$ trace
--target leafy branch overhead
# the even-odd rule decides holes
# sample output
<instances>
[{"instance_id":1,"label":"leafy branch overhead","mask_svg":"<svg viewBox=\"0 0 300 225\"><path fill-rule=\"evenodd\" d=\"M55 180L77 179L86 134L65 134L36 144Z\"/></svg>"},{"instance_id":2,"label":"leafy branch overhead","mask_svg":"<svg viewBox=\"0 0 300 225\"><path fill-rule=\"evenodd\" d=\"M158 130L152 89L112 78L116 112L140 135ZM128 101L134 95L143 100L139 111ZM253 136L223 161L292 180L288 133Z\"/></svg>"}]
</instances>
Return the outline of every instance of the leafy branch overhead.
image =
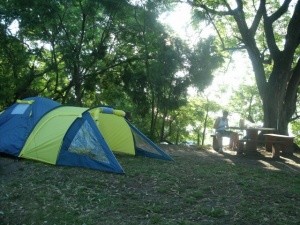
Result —
<instances>
[{"instance_id":1,"label":"leafy branch overhead","mask_svg":"<svg viewBox=\"0 0 300 225\"><path fill-rule=\"evenodd\" d=\"M163 25L158 22L159 14L163 8L158 4L150 1L144 4L131 4L124 0L96 1L89 0L57 1L23 1L13 0L8 2L1 2L1 49L0 60L3 68L0 72L1 85L0 96L0 105L2 109L16 100L31 96L39 95L50 97L63 103L82 106L109 105L131 111L140 117L145 118L150 115L151 121L145 127L149 126L150 136L155 136L158 125L158 116L162 114L164 119L173 110L187 103L187 88L193 86L202 90L211 83L213 70L220 64L212 62L218 61L210 46L213 42L201 43L196 51L192 51L183 41L169 33ZM15 23L15 30L10 28Z\"/></svg>"},{"instance_id":2,"label":"leafy branch overhead","mask_svg":"<svg viewBox=\"0 0 300 225\"><path fill-rule=\"evenodd\" d=\"M223 50L240 50L244 48L251 61L259 93L263 103L264 122L265 126L277 128L282 133L287 133L287 125L291 119L296 109L297 94L300 78L300 61L298 57L300 38L300 1L293 1L289 0L268 2L264 0L250 1L237 0L233 2L225 1L208 1L190 0L186 2L190 4L200 17L210 21L215 29Z\"/></svg>"}]
</instances>

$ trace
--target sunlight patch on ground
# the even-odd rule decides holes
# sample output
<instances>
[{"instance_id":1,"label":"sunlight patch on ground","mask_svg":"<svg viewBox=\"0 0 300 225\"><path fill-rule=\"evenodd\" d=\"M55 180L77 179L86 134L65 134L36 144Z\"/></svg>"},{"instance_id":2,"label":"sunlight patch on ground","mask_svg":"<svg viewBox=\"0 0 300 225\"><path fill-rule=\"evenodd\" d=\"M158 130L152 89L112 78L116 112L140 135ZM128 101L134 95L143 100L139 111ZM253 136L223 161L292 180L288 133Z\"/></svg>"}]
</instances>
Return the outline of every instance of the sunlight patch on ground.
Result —
<instances>
[{"instance_id":1,"label":"sunlight patch on ground","mask_svg":"<svg viewBox=\"0 0 300 225\"><path fill-rule=\"evenodd\" d=\"M264 168L270 170L279 171L281 170L275 167L271 164L263 160L259 160L257 161L265 166Z\"/></svg>"},{"instance_id":2,"label":"sunlight patch on ground","mask_svg":"<svg viewBox=\"0 0 300 225\"><path fill-rule=\"evenodd\" d=\"M281 158L285 161L283 162L277 162L285 166L294 171L297 171L297 169L292 168L294 167L299 169L300 169L300 164L295 161L291 159L287 158L281 156ZM294 166L292 167L288 165L290 165Z\"/></svg>"}]
</instances>

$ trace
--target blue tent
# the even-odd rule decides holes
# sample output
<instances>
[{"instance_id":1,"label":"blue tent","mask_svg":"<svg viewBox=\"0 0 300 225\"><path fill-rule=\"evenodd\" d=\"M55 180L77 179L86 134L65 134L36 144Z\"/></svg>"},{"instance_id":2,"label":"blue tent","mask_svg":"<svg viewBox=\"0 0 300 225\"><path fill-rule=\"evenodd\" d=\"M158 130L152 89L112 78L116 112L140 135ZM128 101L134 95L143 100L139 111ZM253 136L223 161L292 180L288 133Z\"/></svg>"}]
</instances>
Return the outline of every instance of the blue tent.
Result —
<instances>
[{"instance_id":1,"label":"blue tent","mask_svg":"<svg viewBox=\"0 0 300 225\"><path fill-rule=\"evenodd\" d=\"M79 107L65 106L46 98L38 97L31 97L17 102L0 114L0 153L3 153L18 157L35 160L55 165L74 166L82 167L117 173L124 173L123 169L112 152L116 152L133 155L139 155L167 160L173 159L125 119L125 112L121 110L115 110L111 108L107 108L97 107L92 109Z\"/></svg>"},{"instance_id":2,"label":"blue tent","mask_svg":"<svg viewBox=\"0 0 300 225\"><path fill-rule=\"evenodd\" d=\"M0 152L15 156L18 156L20 152L32 130L40 119L48 112L57 107L60 106L60 103L54 101L46 98L40 97L31 97L23 100L19 100L14 104L4 111L0 116Z\"/></svg>"}]
</instances>

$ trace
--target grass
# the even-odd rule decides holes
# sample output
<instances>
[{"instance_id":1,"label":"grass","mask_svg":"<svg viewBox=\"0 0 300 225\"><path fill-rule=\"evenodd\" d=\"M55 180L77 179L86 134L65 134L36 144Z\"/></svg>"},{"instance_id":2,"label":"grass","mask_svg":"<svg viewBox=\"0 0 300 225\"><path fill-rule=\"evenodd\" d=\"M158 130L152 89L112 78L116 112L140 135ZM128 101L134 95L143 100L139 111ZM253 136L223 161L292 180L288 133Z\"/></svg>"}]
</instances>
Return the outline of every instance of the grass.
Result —
<instances>
[{"instance_id":1,"label":"grass","mask_svg":"<svg viewBox=\"0 0 300 225\"><path fill-rule=\"evenodd\" d=\"M171 153L176 162L169 162L146 158L136 157L116 156L126 171L125 176L78 168L52 166L27 160L15 161L11 159L0 159L0 224L48 224L52 225L71 224L116 224L120 225L149 224L177 224L181 225L208 224L265 224L282 225L300 224L300 170L290 169L284 166L276 170L267 169L256 159L240 158L228 155L223 156L206 150L180 151L179 148ZM277 162L269 161L270 164L282 166L283 162L276 164Z\"/></svg>"}]
</instances>

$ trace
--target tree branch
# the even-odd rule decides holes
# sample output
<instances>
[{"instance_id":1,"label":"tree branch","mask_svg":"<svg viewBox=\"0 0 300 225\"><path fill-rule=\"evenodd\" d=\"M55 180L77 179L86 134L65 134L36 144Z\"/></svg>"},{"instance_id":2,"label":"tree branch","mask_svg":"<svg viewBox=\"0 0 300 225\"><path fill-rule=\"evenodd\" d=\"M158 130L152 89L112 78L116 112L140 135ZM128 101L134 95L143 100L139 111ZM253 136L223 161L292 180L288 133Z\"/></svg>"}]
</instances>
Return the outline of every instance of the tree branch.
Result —
<instances>
[{"instance_id":1,"label":"tree branch","mask_svg":"<svg viewBox=\"0 0 300 225\"><path fill-rule=\"evenodd\" d=\"M288 83L287 91L285 99L285 105L289 110L286 111L291 113L286 117L290 118L294 115L291 114L296 111L297 106L296 105L298 94L298 88L300 81L300 58L298 58L296 65L291 73L291 77Z\"/></svg>"},{"instance_id":2,"label":"tree branch","mask_svg":"<svg viewBox=\"0 0 300 225\"><path fill-rule=\"evenodd\" d=\"M237 5L239 10L243 10L243 4L242 0L236 0Z\"/></svg>"},{"instance_id":3,"label":"tree branch","mask_svg":"<svg viewBox=\"0 0 300 225\"><path fill-rule=\"evenodd\" d=\"M291 1L292 0L285 0L283 4L282 3L281 7L279 7L277 11L272 14L269 18L271 23L272 23L277 20L284 14L287 12L289 5Z\"/></svg>"},{"instance_id":4,"label":"tree branch","mask_svg":"<svg viewBox=\"0 0 300 225\"><path fill-rule=\"evenodd\" d=\"M225 49L225 44L221 35L219 31L212 18L211 17L209 12L205 10L208 16L210 21L213 25L213 26L217 33L218 37L219 37L222 44L223 49Z\"/></svg>"},{"instance_id":5,"label":"tree branch","mask_svg":"<svg viewBox=\"0 0 300 225\"><path fill-rule=\"evenodd\" d=\"M273 27L273 22L267 14L266 5L266 0L261 0L262 8L262 12L264 20L264 29L265 31L267 44L269 48L270 52L271 55L274 60L278 60L279 59L280 51L276 43Z\"/></svg>"},{"instance_id":6,"label":"tree branch","mask_svg":"<svg viewBox=\"0 0 300 225\"><path fill-rule=\"evenodd\" d=\"M194 6L196 6L202 8L206 13L209 19L209 20L212 24L217 33L218 36L222 44L223 51L224 50L235 50L242 49L246 48L244 47L239 46L241 47L228 48L226 47L221 34L218 29L215 23L213 17L212 19L211 14L218 15L233 15L234 13L235 12L231 9L229 4L224 0L224 3L228 9L228 11L217 11L213 9L209 8L205 5L204 4L200 4L198 5L194 4L194 1L187 1Z\"/></svg>"},{"instance_id":7,"label":"tree branch","mask_svg":"<svg viewBox=\"0 0 300 225\"><path fill-rule=\"evenodd\" d=\"M263 1L261 1L258 9L252 24L250 28L250 32L253 34L255 34L257 30L259 24L263 15Z\"/></svg>"},{"instance_id":8,"label":"tree branch","mask_svg":"<svg viewBox=\"0 0 300 225\"><path fill-rule=\"evenodd\" d=\"M293 117L289 120L290 122L298 120L300 117L300 115L297 115L297 111L295 117Z\"/></svg>"},{"instance_id":9,"label":"tree branch","mask_svg":"<svg viewBox=\"0 0 300 225\"><path fill-rule=\"evenodd\" d=\"M220 11L212 9L208 7L204 4L198 3L200 4L195 3L195 1L189 0L187 0L187 3L194 7L199 7L210 13L215 14L221 16L233 15L233 11L229 10L230 11Z\"/></svg>"},{"instance_id":10,"label":"tree branch","mask_svg":"<svg viewBox=\"0 0 300 225\"><path fill-rule=\"evenodd\" d=\"M284 47L285 51L284 49L285 54L292 56L294 55L295 49L299 46L300 42L300 28L299 30L300 24L300 1L298 1L295 7L295 9L290 21L288 25L286 37L286 42Z\"/></svg>"}]
</instances>

